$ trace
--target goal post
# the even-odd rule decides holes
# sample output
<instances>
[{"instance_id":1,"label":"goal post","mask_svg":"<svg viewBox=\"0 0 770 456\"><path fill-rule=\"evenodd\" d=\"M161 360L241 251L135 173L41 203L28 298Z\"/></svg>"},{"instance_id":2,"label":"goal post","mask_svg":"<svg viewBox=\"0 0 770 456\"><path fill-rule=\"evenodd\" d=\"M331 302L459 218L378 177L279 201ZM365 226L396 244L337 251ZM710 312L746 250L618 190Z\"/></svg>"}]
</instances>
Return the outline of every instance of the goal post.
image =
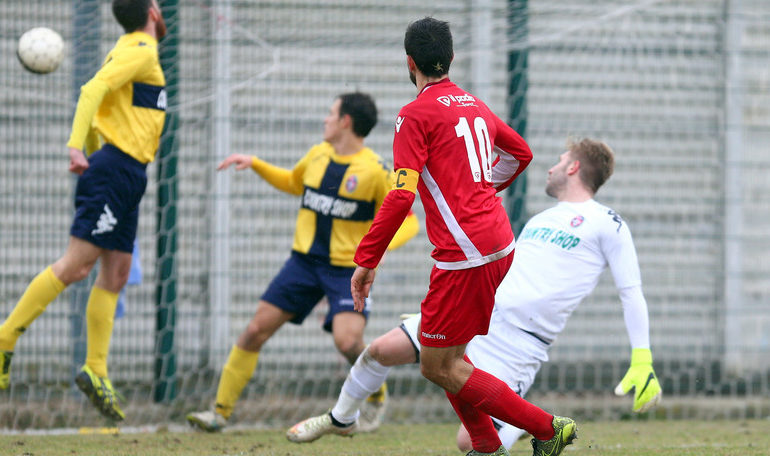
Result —
<instances>
[{"instance_id":1,"label":"goal post","mask_svg":"<svg viewBox=\"0 0 770 456\"><path fill-rule=\"evenodd\" d=\"M168 110L157 158L158 173L157 210L157 245L156 324L155 334L156 344L155 375L153 391L154 402L167 403L176 398L178 391L177 357L175 348L178 298L177 287L178 278L177 273L178 226L177 211L178 198L177 173L177 165L179 153L179 113L172 109ZM167 105L173 107L179 104L179 8L177 0L161 0L162 11L167 25L167 34L159 48L160 60L166 80Z\"/></svg>"}]
</instances>

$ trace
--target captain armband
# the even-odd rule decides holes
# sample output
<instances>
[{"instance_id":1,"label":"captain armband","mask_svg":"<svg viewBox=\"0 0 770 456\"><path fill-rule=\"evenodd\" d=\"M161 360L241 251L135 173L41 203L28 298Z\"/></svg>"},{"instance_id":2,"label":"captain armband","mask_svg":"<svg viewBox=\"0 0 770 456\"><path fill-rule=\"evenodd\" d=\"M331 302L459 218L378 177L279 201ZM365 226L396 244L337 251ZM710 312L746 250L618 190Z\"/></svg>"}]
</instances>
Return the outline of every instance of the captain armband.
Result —
<instances>
[{"instance_id":1,"label":"captain armband","mask_svg":"<svg viewBox=\"0 0 770 456\"><path fill-rule=\"evenodd\" d=\"M395 171L396 177L392 190L406 190L416 194L420 174L415 170L407 168L401 168Z\"/></svg>"}]
</instances>

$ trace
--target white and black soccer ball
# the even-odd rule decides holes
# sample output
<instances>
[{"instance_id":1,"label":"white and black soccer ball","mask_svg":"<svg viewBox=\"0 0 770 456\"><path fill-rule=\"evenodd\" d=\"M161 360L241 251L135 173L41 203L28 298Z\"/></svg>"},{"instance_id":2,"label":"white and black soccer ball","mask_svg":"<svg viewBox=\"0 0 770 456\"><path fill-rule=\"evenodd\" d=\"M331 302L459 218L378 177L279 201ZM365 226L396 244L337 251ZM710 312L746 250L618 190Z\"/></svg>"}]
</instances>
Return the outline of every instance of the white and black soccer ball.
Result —
<instances>
[{"instance_id":1,"label":"white and black soccer ball","mask_svg":"<svg viewBox=\"0 0 770 456\"><path fill-rule=\"evenodd\" d=\"M64 57L64 43L60 35L55 31L46 27L37 27L29 30L20 37L17 50L17 55L24 68L31 72L39 74L49 73L55 70L61 63Z\"/></svg>"}]
</instances>

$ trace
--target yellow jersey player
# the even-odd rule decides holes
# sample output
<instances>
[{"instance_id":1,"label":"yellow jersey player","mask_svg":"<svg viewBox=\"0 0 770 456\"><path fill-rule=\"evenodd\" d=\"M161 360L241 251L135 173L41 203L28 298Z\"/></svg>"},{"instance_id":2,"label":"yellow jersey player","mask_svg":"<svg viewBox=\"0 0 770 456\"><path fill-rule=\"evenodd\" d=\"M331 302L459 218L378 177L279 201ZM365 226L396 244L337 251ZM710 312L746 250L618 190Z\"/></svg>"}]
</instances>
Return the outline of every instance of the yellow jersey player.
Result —
<instances>
[{"instance_id":1,"label":"yellow jersey player","mask_svg":"<svg viewBox=\"0 0 770 456\"><path fill-rule=\"evenodd\" d=\"M128 279L138 220L138 207L146 187L146 165L154 159L165 118L166 101L165 80L159 61L157 44L167 31L157 0L113 0L112 8L115 18L125 31L108 55L99 71L81 89L68 146L70 159L69 170L79 176L76 187L74 220L71 227L69 244L63 256L36 276L0 328L0 388L8 388L10 362L16 342L24 331L69 284L85 279L98 259L100 268L86 307L87 337L87 361L75 378L76 383L103 415L112 420L122 420L125 416L120 408L107 372L107 358L118 294ZM88 152L95 151L87 159L83 153L84 146Z\"/></svg>"},{"instance_id":2,"label":"yellow jersey player","mask_svg":"<svg viewBox=\"0 0 770 456\"><path fill-rule=\"evenodd\" d=\"M384 166L380 157L364 145L364 139L377 122L377 109L371 97L362 93L348 93L336 97L324 122L324 142L312 147L302 159L290 170L274 166L253 156L238 154L231 155L217 167L221 171L234 164L239 171L250 167L270 184L280 190L301 197L291 255L258 302L255 314L232 349L220 377L214 410L191 413L186 418L194 427L211 432L221 430L225 425L239 396L253 374L262 345L286 322L300 324L323 297L327 298L329 309L322 328L332 333L336 348L352 364L364 349L363 334L369 310L367 306L363 313L355 312L349 281L355 269L353 258L357 245L370 227L376 213L394 183L393 172ZM399 247L418 232L418 222L412 213L402 225L390 248Z\"/></svg>"}]
</instances>

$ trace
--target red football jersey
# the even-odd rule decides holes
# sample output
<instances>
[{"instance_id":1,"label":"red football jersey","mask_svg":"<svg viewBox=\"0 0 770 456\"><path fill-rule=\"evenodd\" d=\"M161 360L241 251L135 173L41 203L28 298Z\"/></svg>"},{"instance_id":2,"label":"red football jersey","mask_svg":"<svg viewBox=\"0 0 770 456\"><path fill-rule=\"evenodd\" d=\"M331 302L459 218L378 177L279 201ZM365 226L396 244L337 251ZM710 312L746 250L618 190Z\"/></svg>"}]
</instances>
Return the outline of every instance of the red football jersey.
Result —
<instances>
[{"instance_id":1,"label":"red football jersey","mask_svg":"<svg viewBox=\"0 0 770 456\"><path fill-rule=\"evenodd\" d=\"M465 269L492 262L509 254L514 249L514 238L507 215L496 192L508 185L533 159L530 150L523 138L490 111L485 104L447 79L438 82L426 85L415 100L402 108L396 120L393 153L395 170L410 169L419 173L418 189L426 214L426 228L429 239L435 248L432 255L440 269ZM403 218L403 206L396 211L390 209L412 203L404 196L395 193L409 193L397 188L390 192L368 235L364 238L356 254L356 264L373 268L379 260L378 252L383 249L372 246L388 241L387 236L380 236L402 220L382 220L388 213ZM493 151L499 155L499 159L493 159Z\"/></svg>"},{"instance_id":2,"label":"red football jersey","mask_svg":"<svg viewBox=\"0 0 770 456\"><path fill-rule=\"evenodd\" d=\"M393 149L395 169L406 168L420 172L418 188L426 213L426 228L429 239L435 247L432 255L441 269L461 269L478 266L500 258L510 253L514 246L514 238L509 221L492 180L493 146L515 158L520 163L514 174L520 173L532 158L529 148L521 136L492 113L484 103L453 83L448 78L436 83L427 85L413 102L403 107L397 118Z\"/></svg>"}]
</instances>

